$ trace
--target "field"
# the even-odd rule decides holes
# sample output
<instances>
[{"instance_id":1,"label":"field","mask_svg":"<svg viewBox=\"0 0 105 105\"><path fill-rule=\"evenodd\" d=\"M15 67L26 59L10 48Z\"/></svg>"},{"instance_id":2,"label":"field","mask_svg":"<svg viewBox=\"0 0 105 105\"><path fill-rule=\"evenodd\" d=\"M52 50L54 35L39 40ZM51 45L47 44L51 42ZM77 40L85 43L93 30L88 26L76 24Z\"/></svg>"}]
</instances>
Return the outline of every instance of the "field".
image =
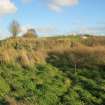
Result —
<instances>
[{"instance_id":1,"label":"field","mask_svg":"<svg viewBox=\"0 0 105 105\"><path fill-rule=\"evenodd\" d=\"M105 105L105 37L91 36L85 36L85 38L82 36L77 35L77 36L50 37L40 38L26 38L20 37L10 38L3 40L0 41L0 105Z\"/></svg>"}]
</instances>

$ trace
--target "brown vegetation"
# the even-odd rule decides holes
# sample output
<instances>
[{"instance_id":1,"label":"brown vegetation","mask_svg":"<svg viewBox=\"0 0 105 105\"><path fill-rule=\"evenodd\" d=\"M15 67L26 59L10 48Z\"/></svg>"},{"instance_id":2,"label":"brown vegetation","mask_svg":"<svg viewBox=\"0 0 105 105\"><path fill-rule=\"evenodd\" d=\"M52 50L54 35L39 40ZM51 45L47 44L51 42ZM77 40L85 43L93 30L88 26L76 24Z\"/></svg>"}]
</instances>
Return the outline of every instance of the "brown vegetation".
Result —
<instances>
[{"instance_id":1,"label":"brown vegetation","mask_svg":"<svg viewBox=\"0 0 105 105\"><path fill-rule=\"evenodd\" d=\"M16 62L20 64L25 67L35 65L35 64L45 62L52 63L55 65L59 65L59 66L65 63L70 66L72 66L76 65L79 67L88 67L92 66L93 67L96 65L103 67L105 66L105 47L102 40L105 40L104 39L96 37L94 38L98 40L93 41L94 37L90 37L90 40L89 38L84 40L84 43L82 39L80 42L72 41L68 38L68 39L42 39L26 38L14 38L16 39L11 38L1 42L0 45L0 63L12 63ZM94 45L90 44L91 41ZM96 42L98 44L95 44ZM88 46L87 43L87 42L88 42ZM102 41L102 44L101 42Z\"/></svg>"},{"instance_id":2,"label":"brown vegetation","mask_svg":"<svg viewBox=\"0 0 105 105\"><path fill-rule=\"evenodd\" d=\"M73 68L75 64L79 67L91 67L100 66L98 67L102 66L101 67L105 66L105 47L100 46L94 47L78 46L80 47L76 47L68 49L61 49L49 51L48 54L47 62L48 62L56 66L60 66L66 64L68 65L66 66L72 66Z\"/></svg>"},{"instance_id":3,"label":"brown vegetation","mask_svg":"<svg viewBox=\"0 0 105 105\"><path fill-rule=\"evenodd\" d=\"M6 105L18 105L15 99L7 96L6 95L5 100Z\"/></svg>"}]
</instances>

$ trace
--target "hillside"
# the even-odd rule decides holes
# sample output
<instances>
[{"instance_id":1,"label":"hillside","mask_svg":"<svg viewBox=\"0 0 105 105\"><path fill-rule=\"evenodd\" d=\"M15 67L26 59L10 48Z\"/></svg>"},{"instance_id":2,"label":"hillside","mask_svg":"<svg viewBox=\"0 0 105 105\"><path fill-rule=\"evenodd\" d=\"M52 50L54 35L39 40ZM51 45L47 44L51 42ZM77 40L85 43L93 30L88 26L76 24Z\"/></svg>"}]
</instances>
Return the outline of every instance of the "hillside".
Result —
<instances>
[{"instance_id":1,"label":"hillside","mask_svg":"<svg viewBox=\"0 0 105 105\"><path fill-rule=\"evenodd\" d=\"M15 38L11 38L0 41L0 105L104 105L105 103L105 47L105 37L96 37L88 36L85 40L83 37L79 36L66 36L62 37L57 37L35 38L25 38L21 37Z\"/></svg>"}]
</instances>

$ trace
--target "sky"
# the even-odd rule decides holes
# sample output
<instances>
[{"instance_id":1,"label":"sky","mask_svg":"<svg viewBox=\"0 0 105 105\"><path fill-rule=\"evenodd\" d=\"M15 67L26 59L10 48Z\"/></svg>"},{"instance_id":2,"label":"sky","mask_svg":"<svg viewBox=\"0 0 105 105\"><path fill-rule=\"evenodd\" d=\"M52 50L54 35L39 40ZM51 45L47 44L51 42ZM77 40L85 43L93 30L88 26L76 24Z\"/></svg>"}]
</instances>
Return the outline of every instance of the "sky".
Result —
<instances>
[{"instance_id":1,"label":"sky","mask_svg":"<svg viewBox=\"0 0 105 105\"><path fill-rule=\"evenodd\" d=\"M80 33L85 34L83 33L90 34L105 35L105 0L0 0L0 38L4 38L10 36L9 29L10 23L14 20L18 21L19 22L21 26L22 32L26 32L26 30L30 28L34 28L40 36L41 36L62 35Z\"/></svg>"}]
</instances>

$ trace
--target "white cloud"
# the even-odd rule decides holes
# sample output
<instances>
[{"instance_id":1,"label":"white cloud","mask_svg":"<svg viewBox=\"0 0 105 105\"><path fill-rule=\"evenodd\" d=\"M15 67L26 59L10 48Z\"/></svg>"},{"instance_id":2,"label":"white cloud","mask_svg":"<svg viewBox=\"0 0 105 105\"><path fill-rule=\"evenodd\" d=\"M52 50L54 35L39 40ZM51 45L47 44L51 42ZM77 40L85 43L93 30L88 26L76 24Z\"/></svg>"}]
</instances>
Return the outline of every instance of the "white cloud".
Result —
<instances>
[{"instance_id":1,"label":"white cloud","mask_svg":"<svg viewBox=\"0 0 105 105\"><path fill-rule=\"evenodd\" d=\"M83 25L75 27L75 29L71 32L75 33L86 34L99 35L105 35L105 25L101 25L91 26L84 26L86 25L82 26Z\"/></svg>"},{"instance_id":2,"label":"white cloud","mask_svg":"<svg viewBox=\"0 0 105 105\"><path fill-rule=\"evenodd\" d=\"M105 26L96 26L92 27L85 27L80 30L82 33L86 33L95 34L105 34Z\"/></svg>"},{"instance_id":3,"label":"white cloud","mask_svg":"<svg viewBox=\"0 0 105 105\"><path fill-rule=\"evenodd\" d=\"M15 13L17 9L15 5L16 4L12 4L14 3L10 0L0 0L0 16L7 15L5 14Z\"/></svg>"},{"instance_id":4,"label":"white cloud","mask_svg":"<svg viewBox=\"0 0 105 105\"><path fill-rule=\"evenodd\" d=\"M29 24L22 26L21 29L21 34L22 34L26 33L28 29L35 28Z\"/></svg>"},{"instance_id":5,"label":"white cloud","mask_svg":"<svg viewBox=\"0 0 105 105\"><path fill-rule=\"evenodd\" d=\"M54 27L50 26L47 26L43 27L36 27L36 29L39 33L43 33L48 34L49 33L53 33L57 32L57 29Z\"/></svg>"},{"instance_id":6,"label":"white cloud","mask_svg":"<svg viewBox=\"0 0 105 105\"><path fill-rule=\"evenodd\" d=\"M22 30L21 33L22 34L26 33L28 29L32 29L31 28L36 30L37 33L42 35L45 34L53 34L57 33L58 29L56 27L50 26L36 26L36 27L29 24L22 26L21 29Z\"/></svg>"},{"instance_id":7,"label":"white cloud","mask_svg":"<svg viewBox=\"0 0 105 105\"><path fill-rule=\"evenodd\" d=\"M48 7L52 10L57 12L61 11L63 7L72 6L77 5L79 1L80 0L52 0L50 1L49 2Z\"/></svg>"}]
</instances>

